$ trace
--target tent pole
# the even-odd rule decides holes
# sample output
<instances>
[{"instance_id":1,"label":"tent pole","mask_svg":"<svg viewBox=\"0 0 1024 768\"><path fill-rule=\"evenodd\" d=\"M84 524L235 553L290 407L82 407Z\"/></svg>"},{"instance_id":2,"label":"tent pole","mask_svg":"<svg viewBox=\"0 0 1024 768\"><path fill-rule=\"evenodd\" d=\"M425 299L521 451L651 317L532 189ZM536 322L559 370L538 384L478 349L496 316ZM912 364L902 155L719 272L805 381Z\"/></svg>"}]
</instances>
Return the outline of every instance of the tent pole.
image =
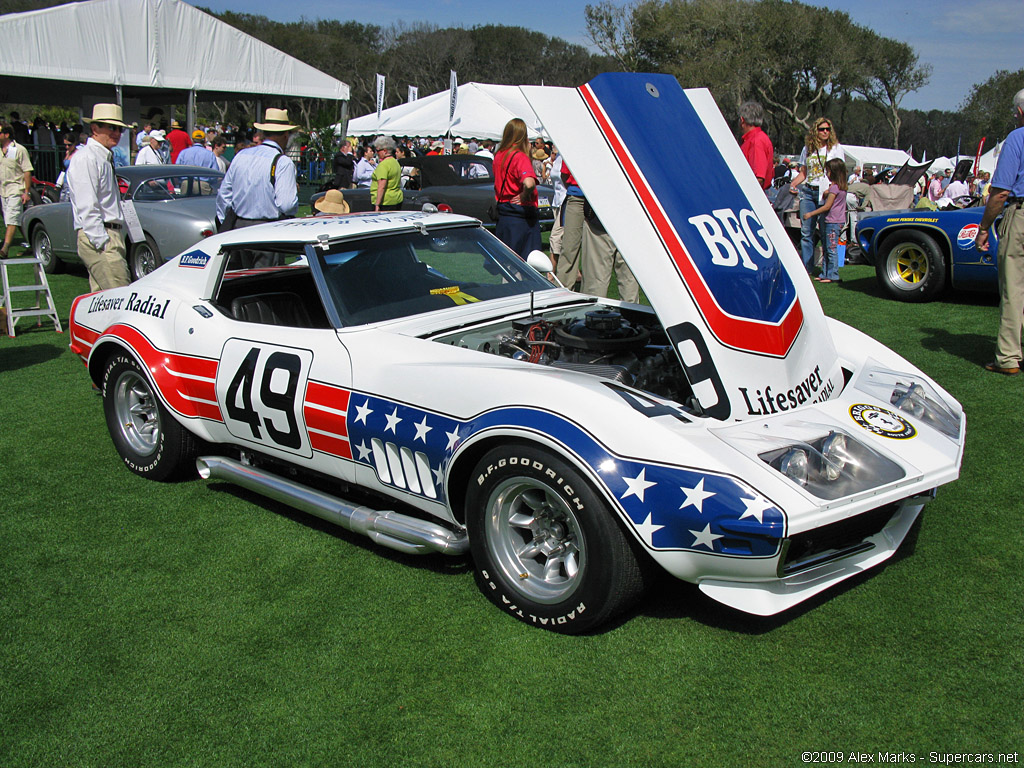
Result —
<instances>
[{"instance_id":1,"label":"tent pole","mask_svg":"<svg viewBox=\"0 0 1024 768\"><path fill-rule=\"evenodd\" d=\"M339 117L339 123L341 127L341 136L343 140L347 133L348 113L348 100L343 100L340 102Z\"/></svg>"},{"instance_id":2,"label":"tent pole","mask_svg":"<svg viewBox=\"0 0 1024 768\"><path fill-rule=\"evenodd\" d=\"M115 99L118 106L123 106L122 85L115 85Z\"/></svg>"},{"instance_id":3,"label":"tent pole","mask_svg":"<svg viewBox=\"0 0 1024 768\"><path fill-rule=\"evenodd\" d=\"M186 127L189 132L195 129L195 123L196 93L194 89L190 89L188 93L188 97L186 109Z\"/></svg>"}]
</instances>

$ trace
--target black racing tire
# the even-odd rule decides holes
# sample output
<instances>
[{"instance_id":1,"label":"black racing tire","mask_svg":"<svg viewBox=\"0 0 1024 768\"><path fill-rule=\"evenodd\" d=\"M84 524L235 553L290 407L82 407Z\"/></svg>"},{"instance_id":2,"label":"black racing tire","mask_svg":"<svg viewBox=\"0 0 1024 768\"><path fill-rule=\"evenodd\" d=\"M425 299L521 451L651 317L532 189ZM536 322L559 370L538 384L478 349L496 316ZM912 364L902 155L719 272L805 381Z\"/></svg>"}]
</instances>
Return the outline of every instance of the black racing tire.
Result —
<instances>
[{"instance_id":1,"label":"black racing tire","mask_svg":"<svg viewBox=\"0 0 1024 768\"><path fill-rule=\"evenodd\" d=\"M49 274L56 274L62 272L64 268L63 262L53 252L51 242L43 224L38 224L32 229L31 240L31 248L33 257L40 259L44 271Z\"/></svg>"},{"instance_id":2,"label":"black racing tire","mask_svg":"<svg viewBox=\"0 0 1024 768\"><path fill-rule=\"evenodd\" d=\"M491 450L482 457L472 473L466 501L466 518L478 587L496 606L529 624L565 634L576 634L592 630L629 607L645 590L645 573L626 536L606 504L584 475L546 449L522 443L511 443Z\"/></svg>"},{"instance_id":3,"label":"black racing tire","mask_svg":"<svg viewBox=\"0 0 1024 768\"><path fill-rule=\"evenodd\" d=\"M143 368L126 352L117 352L105 363L102 391L106 422L116 449L128 469L143 477L158 481L173 480L195 470L194 460L200 447L197 439L177 422L161 402Z\"/></svg>"},{"instance_id":4,"label":"black racing tire","mask_svg":"<svg viewBox=\"0 0 1024 768\"><path fill-rule=\"evenodd\" d=\"M886 236L879 249L879 257L876 262L876 275L881 286L889 297L906 302L923 302L935 299L945 287L947 267L945 252L933 237L921 231L906 229Z\"/></svg>"},{"instance_id":5,"label":"black racing tire","mask_svg":"<svg viewBox=\"0 0 1024 768\"><path fill-rule=\"evenodd\" d=\"M147 234L145 240L132 244L129 257L129 268L133 282L154 271L164 263L155 241Z\"/></svg>"}]
</instances>

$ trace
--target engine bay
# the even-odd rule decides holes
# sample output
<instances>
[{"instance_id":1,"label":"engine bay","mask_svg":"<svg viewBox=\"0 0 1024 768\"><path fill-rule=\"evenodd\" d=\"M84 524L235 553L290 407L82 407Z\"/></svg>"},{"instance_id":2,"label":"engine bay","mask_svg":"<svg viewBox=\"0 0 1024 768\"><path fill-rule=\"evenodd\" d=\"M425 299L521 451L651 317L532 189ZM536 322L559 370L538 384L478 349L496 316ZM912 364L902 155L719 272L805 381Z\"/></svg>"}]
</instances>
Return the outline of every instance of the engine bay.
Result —
<instances>
[{"instance_id":1,"label":"engine bay","mask_svg":"<svg viewBox=\"0 0 1024 768\"><path fill-rule=\"evenodd\" d=\"M654 313L631 308L589 304L583 307L551 311L524 318L461 329L457 332L436 337L439 342L545 366L574 371L607 379L678 402L691 410L697 409L692 393L667 336Z\"/></svg>"}]
</instances>

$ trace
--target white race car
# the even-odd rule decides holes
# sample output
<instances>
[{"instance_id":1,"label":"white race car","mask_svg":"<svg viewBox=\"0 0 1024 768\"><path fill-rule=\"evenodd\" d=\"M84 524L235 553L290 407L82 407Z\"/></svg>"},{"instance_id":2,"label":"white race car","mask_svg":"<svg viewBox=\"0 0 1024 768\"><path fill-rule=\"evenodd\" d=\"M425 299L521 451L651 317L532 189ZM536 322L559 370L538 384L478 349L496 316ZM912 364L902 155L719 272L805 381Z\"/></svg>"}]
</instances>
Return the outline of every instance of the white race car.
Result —
<instances>
[{"instance_id":1,"label":"white race car","mask_svg":"<svg viewBox=\"0 0 1024 768\"><path fill-rule=\"evenodd\" d=\"M409 212L320 217L271 223L212 236L128 287L82 296L72 306L72 346L101 388L112 440L128 468L153 480L194 473L235 483L329 520L403 552L471 553L480 589L500 608L526 622L568 634L590 630L624 609L641 593L653 562L728 606L762 616L778 613L893 556L937 487L958 477L966 427L961 406L929 377L872 339L824 316L808 276L707 91L683 91L671 76L604 74L580 89L523 88L645 291L651 307L589 297L551 285L542 253L524 263L473 219L443 213Z\"/></svg>"}]
</instances>

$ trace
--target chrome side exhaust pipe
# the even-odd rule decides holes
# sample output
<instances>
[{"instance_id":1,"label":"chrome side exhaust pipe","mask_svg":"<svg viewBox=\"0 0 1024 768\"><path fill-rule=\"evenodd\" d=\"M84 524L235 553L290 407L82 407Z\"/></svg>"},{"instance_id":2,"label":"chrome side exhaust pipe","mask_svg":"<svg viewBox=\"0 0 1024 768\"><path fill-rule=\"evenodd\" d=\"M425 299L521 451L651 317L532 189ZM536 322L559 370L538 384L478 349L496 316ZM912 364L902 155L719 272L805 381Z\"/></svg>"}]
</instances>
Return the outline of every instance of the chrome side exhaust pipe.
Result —
<instances>
[{"instance_id":1,"label":"chrome side exhaust pipe","mask_svg":"<svg viewBox=\"0 0 1024 768\"><path fill-rule=\"evenodd\" d=\"M240 486L354 532L365 535L380 545L408 554L423 554L435 552L451 555L460 555L469 551L469 540L465 532L453 531L441 525L392 511L381 511L351 504L346 501L293 481L225 457L206 456L196 459L197 470L203 479L220 479Z\"/></svg>"}]
</instances>

